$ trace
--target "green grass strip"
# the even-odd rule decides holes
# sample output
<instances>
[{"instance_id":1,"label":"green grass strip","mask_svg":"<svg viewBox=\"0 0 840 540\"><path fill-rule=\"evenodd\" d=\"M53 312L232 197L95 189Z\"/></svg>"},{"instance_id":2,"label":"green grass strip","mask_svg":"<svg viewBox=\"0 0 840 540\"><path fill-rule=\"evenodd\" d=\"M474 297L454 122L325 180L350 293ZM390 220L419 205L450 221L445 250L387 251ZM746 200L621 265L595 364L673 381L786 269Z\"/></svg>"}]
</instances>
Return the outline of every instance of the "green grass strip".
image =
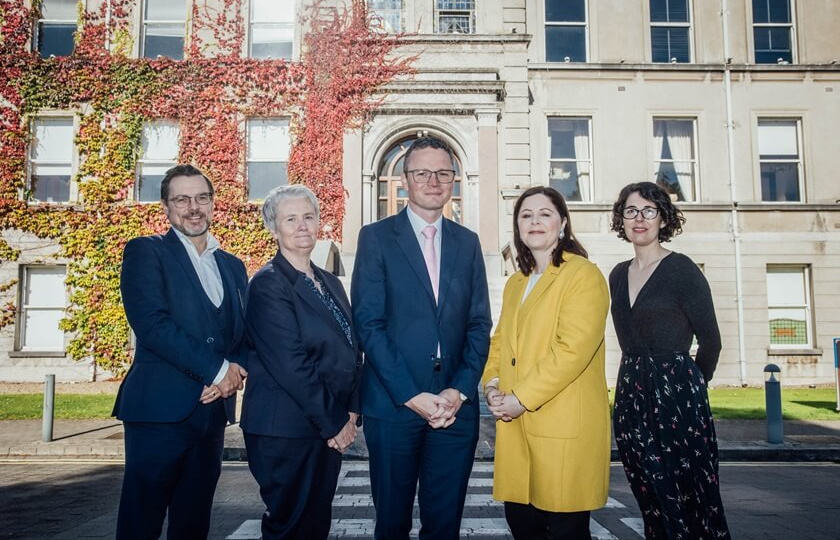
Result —
<instances>
[{"instance_id":1,"label":"green grass strip","mask_svg":"<svg viewBox=\"0 0 840 540\"><path fill-rule=\"evenodd\" d=\"M86 419L109 418L114 405L115 395L109 394L58 394L55 400L55 419ZM42 418L43 394L0 394L0 420L14 420L37 419Z\"/></svg>"}]
</instances>

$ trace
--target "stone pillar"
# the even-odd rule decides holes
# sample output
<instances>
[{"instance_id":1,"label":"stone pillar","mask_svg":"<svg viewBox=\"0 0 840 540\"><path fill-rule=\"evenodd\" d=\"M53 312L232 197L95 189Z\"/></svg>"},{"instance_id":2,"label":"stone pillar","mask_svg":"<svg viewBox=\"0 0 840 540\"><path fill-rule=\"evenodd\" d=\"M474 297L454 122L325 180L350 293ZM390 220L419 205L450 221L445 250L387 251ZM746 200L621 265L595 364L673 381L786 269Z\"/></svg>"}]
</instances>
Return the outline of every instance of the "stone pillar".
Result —
<instances>
[{"instance_id":1,"label":"stone pillar","mask_svg":"<svg viewBox=\"0 0 840 540\"><path fill-rule=\"evenodd\" d=\"M488 255L499 255L499 218L498 214L499 180L499 152L498 129L499 109L477 109L475 115L477 119L478 143L477 159L479 180L478 185L478 201L479 213L477 222L479 235L484 253Z\"/></svg>"},{"instance_id":2,"label":"stone pillar","mask_svg":"<svg viewBox=\"0 0 840 540\"><path fill-rule=\"evenodd\" d=\"M363 183L362 166L363 141L361 130L353 130L344 132L343 153L343 186L347 194L345 202L345 214L343 224L343 238L341 244L342 252L355 252L359 231L363 223L364 209L365 205L369 205L369 195L366 191Z\"/></svg>"}]
</instances>

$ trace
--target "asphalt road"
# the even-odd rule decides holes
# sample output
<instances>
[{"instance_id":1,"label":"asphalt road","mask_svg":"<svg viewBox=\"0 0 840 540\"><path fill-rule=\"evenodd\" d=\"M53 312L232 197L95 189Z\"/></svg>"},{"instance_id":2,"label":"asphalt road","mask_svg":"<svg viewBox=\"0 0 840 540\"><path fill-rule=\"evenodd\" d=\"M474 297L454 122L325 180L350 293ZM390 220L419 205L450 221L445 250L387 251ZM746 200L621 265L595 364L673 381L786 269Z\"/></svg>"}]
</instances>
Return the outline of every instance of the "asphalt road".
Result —
<instances>
[{"instance_id":1,"label":"asphalt road","mask_svg":"<svg viewBox=\"0 0 840 540\"><path fill-rule=\"evenodd\" d=\"M122 472L122 462L92 461L30 461L0 460L0 538L43 539L113 538ZM733 539L837 540L840 536L840 464L733 464L721 466L722 494ZM216 495L211 539L259 539L259 519L262 509L256 485L245 464L225 463ZM366 462L348 462L343 469L334 506L333 534L335 538L370 538L373 524ZM463 538L487 540L506 539L502 508L491 500L492 463L477 463L471 481L462 529ZM606 508L593 513L592 532L596 539L639 540L641 519L620 466L612 466L610 500Z\"/></svg>"}]
</instances>

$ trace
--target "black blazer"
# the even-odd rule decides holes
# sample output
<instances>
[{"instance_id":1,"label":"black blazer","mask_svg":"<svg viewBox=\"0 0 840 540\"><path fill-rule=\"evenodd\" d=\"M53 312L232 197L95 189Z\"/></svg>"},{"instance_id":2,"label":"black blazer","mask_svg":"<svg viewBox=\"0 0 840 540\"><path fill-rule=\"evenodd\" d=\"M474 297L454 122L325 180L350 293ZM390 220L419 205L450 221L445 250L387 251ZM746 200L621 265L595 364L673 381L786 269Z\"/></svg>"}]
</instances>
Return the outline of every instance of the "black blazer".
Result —
<instances>
[{"instance_id":1,"label":"black blazer","mask_svg":"<svg viewBox=\"0 0 840 540\"><path fill-rule=\"evenodd\" d=\"M211 385L225 358L247 368L247 351L244 345L244 323L242 302L247 284L247 274L243 263L236 257L220 249L214 252L226 295L232 304L231 322L233 339L224 351L217 346L225 340L214 323L212 309L186 250L174 231L170 230L166 235L145 236L133 239L127 243L124 252L120 286L125 312L136 337L136 348L133 364L119 390L113 414L125 422L177 422L187 417L197 407L203 387ZM224 401L228 419L234 421L235 400L234 395Z\"/></svg>"},{"instance_id":2,"label":"black blazer","mask_svg":"<svg viewBox=\"0 0 840 540\"><path fill-rule=\"evenodd\" d=\"M245 318L248 337L256 353L250 361L242 412L241 427L246 433L289 438L333 438L348 421L348 412L359 412L359 398L358 381L362 363L360 350L354 333L352 347L348 342L342 329L331 312L310 288L296 269L279 253L254 275L248 287ZM313 265L313 270L321 280L352 327L352 316L348 299L341 283L336 277Z\"/></svg>"}]
</instances>

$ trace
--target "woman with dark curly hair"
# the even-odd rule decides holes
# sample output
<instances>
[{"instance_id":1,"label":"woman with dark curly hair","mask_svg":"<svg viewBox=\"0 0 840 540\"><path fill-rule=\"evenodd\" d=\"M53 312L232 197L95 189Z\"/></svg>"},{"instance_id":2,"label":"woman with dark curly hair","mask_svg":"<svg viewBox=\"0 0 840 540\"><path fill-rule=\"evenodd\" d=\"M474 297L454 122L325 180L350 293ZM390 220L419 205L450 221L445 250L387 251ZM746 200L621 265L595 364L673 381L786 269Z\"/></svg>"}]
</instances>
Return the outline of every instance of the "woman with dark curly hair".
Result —
<instances>
[{"instance_id":1,"label":"woman with dark curly hair","mask_svg":"<svg viewBox=\"0 0 840 540\"><path fill-rule=\"evenodd\" d=\"M719 490L717 444L706 387L714 372L721 349L721 341L709 285L699 268L689 257L666 249L662 244L681 232L685 219L665 190L650 181L626 185L613 207L611 228L620 238L633 244L635 257L616 266L609 278L612 303L611 311L622 354L617 384L613 419L616 441L626 474L643 516L646 539L669 539L730 538ZM697 356L692 360L689 350L695 335L698 342Z\"/></svg>"}]
</instances>

